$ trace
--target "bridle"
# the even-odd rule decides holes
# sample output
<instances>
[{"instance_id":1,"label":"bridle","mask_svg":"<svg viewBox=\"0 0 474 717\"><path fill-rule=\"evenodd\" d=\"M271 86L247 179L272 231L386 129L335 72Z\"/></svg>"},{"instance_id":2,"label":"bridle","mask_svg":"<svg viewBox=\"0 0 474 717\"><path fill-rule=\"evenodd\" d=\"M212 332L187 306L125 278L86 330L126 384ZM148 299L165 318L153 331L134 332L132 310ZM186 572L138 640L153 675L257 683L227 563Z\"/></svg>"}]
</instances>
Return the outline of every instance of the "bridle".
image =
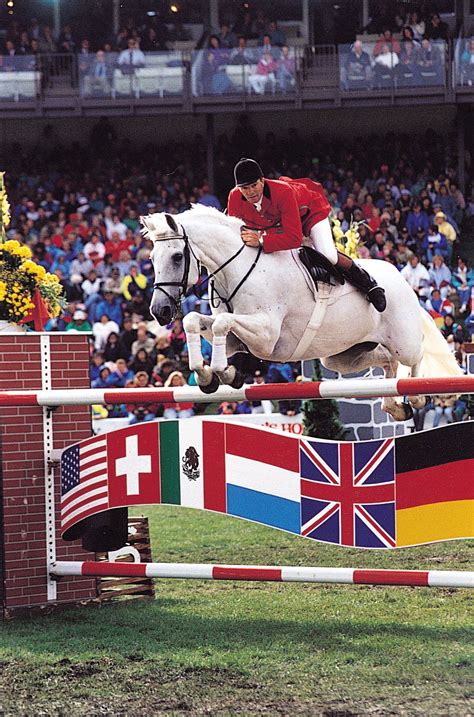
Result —
<instances>
[{"instance_id":1,"label":"bridle","mask_svg":"<svg viewBox=\"0 0 474 717\"><path fill-rule=\"evenodd\" d=\"M189 238L185 229L182 225L180 225L182 234L174 237L166 237L168 238L184 240L184 246L183 253L184 261L183 274L180 281L166 282L155 282L152 289L161 291L172 302L177 310L179 310L182 298L185 296L188 290L188 281L191 262L191 256L195 259L199 278L201 274L202 264L196 255L190 243ZM210 288L210 303L213 308L217 308L220 304L216 302L215 296L226 305L227 311L232 312L232 300L243 285L255 267L262 253L262 247L258 246L258 251L255 260L248 271L227 298L220 295L215 286L215 277L220 272L234 260L245 248L245 244L241 244L243 245L228 259L215 270L207 275L199 286L199 290L202 292L204 284L208 283ZM179 287L178 297L174 298L164 287ZM190 289L195 290L197 287L197 282Z\"/></svg>"}]
</instances>

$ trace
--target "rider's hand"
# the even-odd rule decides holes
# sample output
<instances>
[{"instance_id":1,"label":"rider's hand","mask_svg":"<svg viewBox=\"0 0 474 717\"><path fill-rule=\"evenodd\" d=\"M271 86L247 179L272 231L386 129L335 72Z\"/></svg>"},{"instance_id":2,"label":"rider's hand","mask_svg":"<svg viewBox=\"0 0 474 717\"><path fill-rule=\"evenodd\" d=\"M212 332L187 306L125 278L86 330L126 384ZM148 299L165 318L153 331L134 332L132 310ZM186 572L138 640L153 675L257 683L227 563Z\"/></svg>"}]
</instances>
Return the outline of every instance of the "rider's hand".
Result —
<instances>
[{"instance_id":1,"label":"rider's hand","mask_svg":"<svg viewBox=\"0 0 474 717\"><path fill-rule=\"evenodd\" d=\"M261 234L259 231L255 231L244 227L241 230L241 236L242 240L247 246L254 247L258 247L260 243L260 238Z\"/></svg>"}]
</instances>

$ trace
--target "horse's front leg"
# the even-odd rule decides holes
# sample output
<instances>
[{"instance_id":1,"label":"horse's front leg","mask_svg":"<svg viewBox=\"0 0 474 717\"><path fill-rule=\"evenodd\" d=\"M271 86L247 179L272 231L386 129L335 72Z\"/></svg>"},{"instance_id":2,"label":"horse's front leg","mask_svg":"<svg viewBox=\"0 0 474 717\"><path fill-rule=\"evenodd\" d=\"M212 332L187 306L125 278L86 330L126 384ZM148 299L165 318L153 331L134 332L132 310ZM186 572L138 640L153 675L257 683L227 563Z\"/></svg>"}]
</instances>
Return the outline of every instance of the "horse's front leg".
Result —
<instances>
[{"instance_id":1,"label":"horse's front leg","mask_svg":"<svg viewBox=\"0 0 474 717\"><path fill-rule=\"evenodd\" d=\"M198 385L204 388L211 387L213 391L216 390L218 384L215 379L213 371L208 365L205 365L201 348L201 336L203 335L210 343L212 340L212 325L214 320L214 316L204 315L195 312L189 312L183 319L183 327L185 331L187 340L189 369L195 372Z\"/></svg>"},{"instance_id":2,"label":"horse's front leg","mask_svg":"<svg viewBox=\"0 0 474 717\"><path fill-rule=\"evenodd\" d=\"M248 315L223 312L215 317L212 327L212 349L211 368L218 376L222 383L238 388L243 384L243 378L238 375L234 366L229 366L227 361L228 349L228 336L231 331L247 346L251 347L257 344L259 355L270 356L280 333L279 327L275 326L276 321L265 314Z\"/></svg>"}]
</instances>

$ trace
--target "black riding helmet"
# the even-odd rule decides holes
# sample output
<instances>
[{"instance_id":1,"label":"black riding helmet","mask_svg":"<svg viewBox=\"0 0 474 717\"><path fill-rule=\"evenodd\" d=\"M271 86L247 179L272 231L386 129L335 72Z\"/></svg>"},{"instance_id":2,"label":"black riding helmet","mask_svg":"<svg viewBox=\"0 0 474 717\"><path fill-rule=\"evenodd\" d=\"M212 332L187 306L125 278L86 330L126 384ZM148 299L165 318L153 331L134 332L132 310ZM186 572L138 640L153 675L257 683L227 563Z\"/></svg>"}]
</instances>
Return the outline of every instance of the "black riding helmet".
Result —
<instances>
[{"instance_id":1,"label":"black riding helmet","mask_svg":"<svg viewBox=\"0 0 474 717\"><path fill-rule=\"evenodd\" d=\"M240 187L252 184L262 178L263 178L263 173L261 168L255 160L247 158L241 158L235 166L234 170L235 186Z\"/></svg>"}]
</instances>

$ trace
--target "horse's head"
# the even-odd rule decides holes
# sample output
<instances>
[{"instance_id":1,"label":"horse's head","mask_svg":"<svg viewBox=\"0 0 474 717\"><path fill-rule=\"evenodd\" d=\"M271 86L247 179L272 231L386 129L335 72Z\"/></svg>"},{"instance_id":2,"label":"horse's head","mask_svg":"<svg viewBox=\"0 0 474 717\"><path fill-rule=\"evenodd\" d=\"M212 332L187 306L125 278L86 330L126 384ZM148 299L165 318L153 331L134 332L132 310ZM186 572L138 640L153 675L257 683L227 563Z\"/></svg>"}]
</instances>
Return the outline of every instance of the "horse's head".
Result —
<instances>
[{"instance_id":1,"label":"horse's head","mask_svg":"<svg viewBox=\"0 0 474 717\"><path fill-rule=\"evenodd\" d=\"M142 234L152 241L154 246L151 255L154 268L154 289L151 302L150 311L162 326L176 318L182 297L190 287L197 283L199 276L199 270L197 261L190 247L188 238L183 228L177 224L173 216L166 213L157 213L139 218L143 227Z\"/></svg>"}]
</instances>

